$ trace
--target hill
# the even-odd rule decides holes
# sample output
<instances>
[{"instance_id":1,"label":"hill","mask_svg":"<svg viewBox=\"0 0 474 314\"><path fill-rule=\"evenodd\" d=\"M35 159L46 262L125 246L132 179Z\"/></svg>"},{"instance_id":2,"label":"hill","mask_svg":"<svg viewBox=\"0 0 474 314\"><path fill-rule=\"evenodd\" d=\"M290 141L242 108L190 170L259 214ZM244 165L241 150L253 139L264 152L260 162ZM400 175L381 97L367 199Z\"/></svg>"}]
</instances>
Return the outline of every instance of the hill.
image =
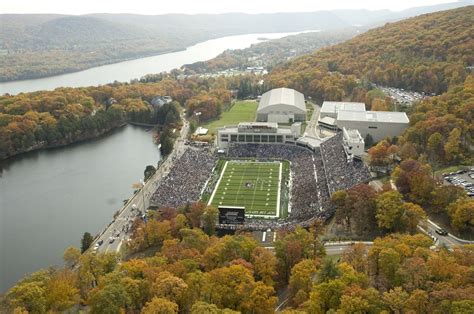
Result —
<instances>
[{"instance_id":1,"label":"hill","mask_svg":"<svg viewBox=\"0 0 474 314\"><path fill-rule=\"evenodd\" d=\"M296 89L318 101L331 100L362 101L370 107L378 90L373 88L373 83L422 92L427 95L440 94L440 96L427 98L420 103L407 110L412 124L395 144L399 146L401 154L411 158L421 158L430 161L434 169L442 165L469 163L473 161L471 148L473 136L472 67L474 60L474 5L452 10L429 14L386 25L369 31L345 42L296 59L278 67L269 74L265 82L271 88L284 86ZM455 153L432 148L436 139L440 139L441 143L454 139ZM412 151L409 155L402 152Z\"/></svg>"},{"instance_id":2,"label":"hill","mask_svg":"<svg viewBox=\"0 0 474 314\"><path fill-rule=\"evenodd\" d=\"M451 10L429 14L393 23L388 23L384 26L369 31L341 44L320 50L312 54L299 58L284 65L272 72L269 79L272 86L292 86L310 95L320 98L345 98L353 85L343 86L338 86L339 92L327 93L317 86L321 83L321 78L330 72L334 76L344 75L346 79L351 75L355 78L374 83L408 89L422 92L439 94L446 91L450 85L462 83L468 72L467 67L473 64L474 58L473 51L474 47L472 39L474 35L474 6L470 6Z\"/></svg>"},{"instance_id":3,"label":"hill","mask_svg":"<svg viewBox=\"0 0 474 314\"><path fill-rule=\"evenodd\" d=\"M0 81L36 78L77 71L104 64L179 50L201 41L224 36L252 33L300 31L317 29L328 30L353 26L355 24L364 26L377 25L382 22L431 11L453 6L463 6L465 2L425 7L412 11L393 12L385 10L376 11L360 10L350 10L322 11L306 13L246 14L239 13L186 15L182 14L152 15L117 14L96 14L77 16L46 14L0 14Z\"/></svg>"}]
</instances>

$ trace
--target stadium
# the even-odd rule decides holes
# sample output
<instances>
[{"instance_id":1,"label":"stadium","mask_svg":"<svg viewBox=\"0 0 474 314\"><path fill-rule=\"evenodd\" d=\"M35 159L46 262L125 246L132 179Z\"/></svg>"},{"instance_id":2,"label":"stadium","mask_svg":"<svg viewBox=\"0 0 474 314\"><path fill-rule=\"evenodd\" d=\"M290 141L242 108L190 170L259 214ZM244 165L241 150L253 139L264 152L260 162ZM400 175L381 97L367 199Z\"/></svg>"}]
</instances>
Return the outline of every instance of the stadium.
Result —
<instances>
[{"instance_id":1,"label":"stadium","mask_svg":"<svg viewBox=\"0 0 474 314\"><path fill-rule=\"evenodd\" d=\"M243 210L245 214L245 222L240 226L224 223L217 224L218 229L231 229L262 230L292 227L296 225L308 225L316 219L326 220L332 216L333 210L330 200L330 195L337 190L348 189L358 184L369 181L371 177L368 168L361 160L348 157L343 145L343 134L339 133L331 138L321 143L320 147L311 148L290 143L231 143L225 155L218 156L211 144L207 147L194 147L190 144L185 151L175 162L169 173L158 187L151 199L151 205L158 207L179 207L191 202L202 201L217 208L236 211Z\"/></svg>"},{"instance_id":2,"label":"stadium","mask_svg":"<svg viewBox=\"0 0 474 314\"><path fill-rule=\"evenodd\" d=\"M175 161L173 167L157 189L151 200L151 205L157 207L179 207L192 202L200 201L219 210L219 218L218 229L233 229L262 230L291 227L297 224L303 226L311 224L315 219L325 220L331 217L334 211L330 198L331 194L338 190L346 190L360 183L368 182L371 178L370 172L361 158L364 147L364 140L357 129L336 131L330 137L322 138L307 137L301 130L301 123L294 120L305 119L306 109L303 95L291 89L280 88L269 91L262 96L256 115L259 122L240 122L236 125L228 125L218 128L216 143L218 150L216 154L214 145L188 145L182 156ZM329 103L324 107L328 114L340 111L341 103ZM343 106L357 106L365 111L365 104L348 103Z\"/></svg>"}]
</instances>

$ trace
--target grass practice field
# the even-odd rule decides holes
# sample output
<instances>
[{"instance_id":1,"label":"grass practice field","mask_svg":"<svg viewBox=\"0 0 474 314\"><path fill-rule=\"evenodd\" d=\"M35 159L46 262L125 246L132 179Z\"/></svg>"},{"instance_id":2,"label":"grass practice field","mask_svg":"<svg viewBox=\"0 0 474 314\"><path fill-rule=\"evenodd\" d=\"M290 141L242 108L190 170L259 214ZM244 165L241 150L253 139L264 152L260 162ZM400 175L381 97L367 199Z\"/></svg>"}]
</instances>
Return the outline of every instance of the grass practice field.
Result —
<instances>
[{"instance_id":1,"label":"grass practice field","mask_svg":"<svg viewBox=\"0 0 474 314\"><path fill-rule=\"evenodd\" d=\"M202 126L209 129L209 134L214 134L217 132L217 128L222 127L226 125L235 125L243 121L255 121L256 117L256 112L258 105L258 103L254 101L238 101L227 111L223 112L218 120L210 121Z\"/></svg>"},{"instance_id":2,"label":"grass practice field","mask_svg":"<svg viewBox=\"0 0 474 314\"><path fill-rule=\"evenodd\" d=\"M241 161L227 161L223 168L220 178L210 200L210 204L217 207L221 205L228 206L244 206L246 215L268 217L280 217L280 183L282 172L282 162L263 162Z\"/></svg>"}]
</instances>

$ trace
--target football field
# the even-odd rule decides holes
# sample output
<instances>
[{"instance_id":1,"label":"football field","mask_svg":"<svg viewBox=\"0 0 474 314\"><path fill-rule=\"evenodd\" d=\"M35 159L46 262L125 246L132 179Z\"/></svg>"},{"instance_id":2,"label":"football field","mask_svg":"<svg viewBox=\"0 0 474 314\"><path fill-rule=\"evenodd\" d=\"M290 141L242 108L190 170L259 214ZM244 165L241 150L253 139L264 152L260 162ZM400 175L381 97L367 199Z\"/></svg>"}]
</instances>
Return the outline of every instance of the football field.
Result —
<instances>
[{"instance_id":1,"label":"football field","mask_svg":"<svg viewBox=\"0 0 474 314\"><path fill-rule=\"evenodd\" d=\"M280 188L282 172L282 162L262 162L240 161L227 161L224 166L221 175L214 191L208 203L216 207L221 206L244 206L246 215L266 217L280 217Z\"/></svg>"}]
</instances>

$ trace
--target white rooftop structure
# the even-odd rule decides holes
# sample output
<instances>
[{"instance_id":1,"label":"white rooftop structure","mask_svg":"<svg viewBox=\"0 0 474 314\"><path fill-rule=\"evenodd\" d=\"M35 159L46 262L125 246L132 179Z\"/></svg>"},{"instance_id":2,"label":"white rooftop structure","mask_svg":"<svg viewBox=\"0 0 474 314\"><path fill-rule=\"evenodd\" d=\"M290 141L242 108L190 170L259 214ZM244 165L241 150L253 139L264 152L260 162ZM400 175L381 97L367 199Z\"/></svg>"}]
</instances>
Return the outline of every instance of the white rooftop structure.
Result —
<instances>
[{"instance_id":1,"label":"white rooftop structure","mask_svg":"<svg viewBox=\"0 0 474 314\"><path fill-rule=\"evenodd\" d=\"M390 137L399 136L409 126L409 120L405 112L372 111L350 111L340 110L338 113L336 122L338 129L357 129L364 139L369 133L376 143L386 137Z\"/></svg>"},{"instance_id":2,"label":"white rooftop structure","mask_svg":"<svg viewBox=\"0 0 474 314\"><path fill-rule=\"evenodd\" d=\"M409 123L409 120L405 112L376 111L349 111L343 110L338 113L337 118L337 122L344 121L360 121L373 122L396 123Z\"/></svg>"},{"instance_id":3,"label":"white rooftop structure","mask_svg":"<svg viewBox=\"0 0 474 314\"><path fill-rule=\"evenodd\" d=\"M194 134L197 135L206 135L208 133L208 129L207 128L199 127L198 127L195 132Z\"/></svg>"},{"instance_id":4,"label":"white rooftop structure","mask_svg":"<svg viewBox=\"0 0 474 314\"><path fill-rule=\"evenodd\" d=\"M364 153L365 142L361 135L357 129L349 129L343 128L343 146L345 151L347 155L352 157L353 156L360 158Z\"/></svg>"},{"instance_id":5,"label":"white rooftop structure","mask_svg":"<svg viewBox=\"0 0 474 314\"><path fill-rule=\"evenodd\" d=\"M341 110L357 111L361 111L362 112L366 110L365 105L364 103L358 102L344 102L328 101L324 101L321 108L320 113L320 117L321 119L325 117L330 117L335 119L337 117L337 113Z\"/></svg>"},{"instance_id":6,"label":"white rooftop structure","mask_svg":"<svg viewBox=\"0 0 474 314\"><path fill-rule=\"evenodd\" d=\"M271 122L286 123L298 121L304 121L306 118L306 106L303 94L295 90L286 88L277 88L264 93L260 99L259 105L257 109L257 121L266 121Z\"/></svg>"}]
</instances>

